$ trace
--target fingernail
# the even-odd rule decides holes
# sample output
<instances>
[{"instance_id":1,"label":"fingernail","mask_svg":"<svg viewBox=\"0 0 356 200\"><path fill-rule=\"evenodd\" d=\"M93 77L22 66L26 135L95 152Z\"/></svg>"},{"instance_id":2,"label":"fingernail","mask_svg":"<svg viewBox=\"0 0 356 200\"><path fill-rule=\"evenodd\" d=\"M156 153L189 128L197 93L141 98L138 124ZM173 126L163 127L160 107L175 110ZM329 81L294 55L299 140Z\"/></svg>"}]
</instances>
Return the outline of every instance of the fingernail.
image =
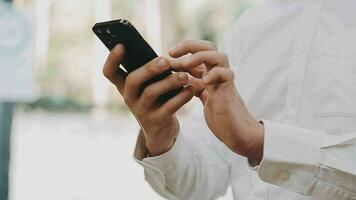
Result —
<instances>
[{"instance_id":1,"label":"fingernail","mask_svg":"<svg viewBox=\"0 0 356 200\"><path fill-rule=\"evenodd\" d=\"M187 74L183 73L179 73L178 76L179 79L182 80L187 80Z\"/></svg>"},{"instance_id":2,"label":"fingernail","mask_svg":"<svg viewBox=\"0 0 356 200\"><path fill-rule=\"evenodd\" d=\"M122 44L117 44L119 45L116 45L114 49L113 48L114 53L119 54L123 53L123 48Z\"/></svg>"},{"instance_id":3,"label":"fingernail","mask_svg":"<svg viewBox=\"0 0 356 200\"><path fill-rule=\"evenodd\" d=\"M167 63L166 59L162 58L160 58L157 63L158 67L164 67L168 64Z\"/></svg>"}]
</instances>

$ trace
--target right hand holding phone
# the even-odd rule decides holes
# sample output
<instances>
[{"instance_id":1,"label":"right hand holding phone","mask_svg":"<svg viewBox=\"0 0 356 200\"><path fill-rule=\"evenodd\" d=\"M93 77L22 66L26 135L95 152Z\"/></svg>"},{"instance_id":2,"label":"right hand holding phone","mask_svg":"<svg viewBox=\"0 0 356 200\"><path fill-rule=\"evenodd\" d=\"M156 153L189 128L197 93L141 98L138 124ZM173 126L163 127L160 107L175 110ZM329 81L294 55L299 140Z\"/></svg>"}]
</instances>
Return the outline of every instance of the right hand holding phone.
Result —
<instances>
[{"instance_id":1,"label":"right hand holding phone","mask_svg":"<svg viewBox=\"0 0 356 200\"><path fill-rule=\"evenodd\" d=\"M179 131L179 123L175 114L180 108L192 99L195 93L195 88L191 85L187 85L189 81L188 75L182 72L173 74L162 80L149 85L142 89L145 83L154 77L164 72L170 68L170 63L167 59L160 57L154 59L145 65L128 74L118 67L125 56L125 48L122 44L118 44L111 52L107 59L103 69L104 75L115 85L122 96L125 102L137 120L141 127L146 139L146 146L151 156L157 156L162 154L169 150L173 145ZM183 87L185 86L183 90L176 96L170 99L166 102L162 104L157 101L158 98L169 91Z\"/></svg>"}]
</instances>

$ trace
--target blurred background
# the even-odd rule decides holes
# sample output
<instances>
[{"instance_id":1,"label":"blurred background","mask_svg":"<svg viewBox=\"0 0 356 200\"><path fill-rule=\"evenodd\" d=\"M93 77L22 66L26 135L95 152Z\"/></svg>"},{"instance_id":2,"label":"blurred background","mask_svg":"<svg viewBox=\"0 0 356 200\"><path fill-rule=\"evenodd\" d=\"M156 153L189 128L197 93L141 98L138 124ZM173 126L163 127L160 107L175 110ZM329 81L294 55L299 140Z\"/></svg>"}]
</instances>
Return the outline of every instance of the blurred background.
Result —
<instances>
[{"instance_id":1,"label":"blurred background","mask_svg":"<svg viewBox=\"0 0 356 200\"><path fill-rule=\"evenodd\" d=\"M247 9L262 2L256 0L92 0L14 0L12 7L0 2L0 98L1 126L12 121L11 142L10 183L10 200L88 200L141 199L152 200L161 199L144 181L143 169L134 161L132 156L139 127L115 90L104 78L101 71L108 52L92 33L91 28L96 22L120 18L125 18L131 21L160 55L166 55L167 49L185 39L205 39L218 43L223 34L239 17ZM2 139L2 151L6 151L6 140ZM180 115L183 119L187 112L182 111ZM18 34L12 34L12 29Z\"/></svg>"}]
</instances>

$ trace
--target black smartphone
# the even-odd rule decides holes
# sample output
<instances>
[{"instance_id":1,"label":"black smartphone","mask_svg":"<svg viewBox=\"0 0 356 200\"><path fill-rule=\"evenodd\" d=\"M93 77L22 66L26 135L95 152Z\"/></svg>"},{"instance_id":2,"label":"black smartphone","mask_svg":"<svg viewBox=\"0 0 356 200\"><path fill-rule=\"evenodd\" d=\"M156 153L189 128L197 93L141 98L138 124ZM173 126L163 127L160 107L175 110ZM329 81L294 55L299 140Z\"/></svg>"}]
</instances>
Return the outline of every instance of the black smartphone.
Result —
<instances>
[{"instance_id":1,"label":"black smartphone","mask_svg":"<svg viewBox=\"0 0 356 200\"><path fill-rule=\"evenodd\" d=\"M152 48L144 39L134 26L127 20L123 19L118 20L96 23L92 29L95 34L103 43L110 51L118 44L120 43L124 45L126 50L125 57L121 64L125 69L129 73L144 65L158 56ZM146 82L143 87L142 90L148 85L161 80L171 75L173 71L168 70L163 73ZM183 89L179 88L171 91L161 96L157 101L163 103L175 96Z\"/></svg>"}]
</instances>

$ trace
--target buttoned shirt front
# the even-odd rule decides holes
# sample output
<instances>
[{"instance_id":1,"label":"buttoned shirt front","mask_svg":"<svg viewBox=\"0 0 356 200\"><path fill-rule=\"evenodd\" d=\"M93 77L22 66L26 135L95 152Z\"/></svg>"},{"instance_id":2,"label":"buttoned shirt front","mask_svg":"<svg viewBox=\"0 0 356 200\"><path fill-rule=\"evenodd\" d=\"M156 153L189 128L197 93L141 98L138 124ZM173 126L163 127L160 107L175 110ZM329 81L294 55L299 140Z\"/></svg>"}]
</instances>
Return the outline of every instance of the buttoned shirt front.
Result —
<instances>
[{"instance_id":1,"label":"buttoned shirt front","mask_svg":"<svg viewBox=\"0 0 356 200\"><path fill-rule=\"evenodd\" d=\"M236 85L250 112L258 119L262 119L265 126L264 157L259 166L251 168L246 159L232 152L213 135L205 123L202 105L197 105L190 118L181 123L181 131L172 149L161 156L148 158L142 157L143 145L138 145L135 154L137 161L144 167L146 179L157 192L170 199L195 199L199 200L214 199L224 195L228 187L232 186L234 200L305 200L309 199L332 200L356 200L356 0L272 0L252 9L243 15L238 22L226 35L221 43L220 50L228 55L231 67L236 72Z\"/></svg>"}]
</instances>

